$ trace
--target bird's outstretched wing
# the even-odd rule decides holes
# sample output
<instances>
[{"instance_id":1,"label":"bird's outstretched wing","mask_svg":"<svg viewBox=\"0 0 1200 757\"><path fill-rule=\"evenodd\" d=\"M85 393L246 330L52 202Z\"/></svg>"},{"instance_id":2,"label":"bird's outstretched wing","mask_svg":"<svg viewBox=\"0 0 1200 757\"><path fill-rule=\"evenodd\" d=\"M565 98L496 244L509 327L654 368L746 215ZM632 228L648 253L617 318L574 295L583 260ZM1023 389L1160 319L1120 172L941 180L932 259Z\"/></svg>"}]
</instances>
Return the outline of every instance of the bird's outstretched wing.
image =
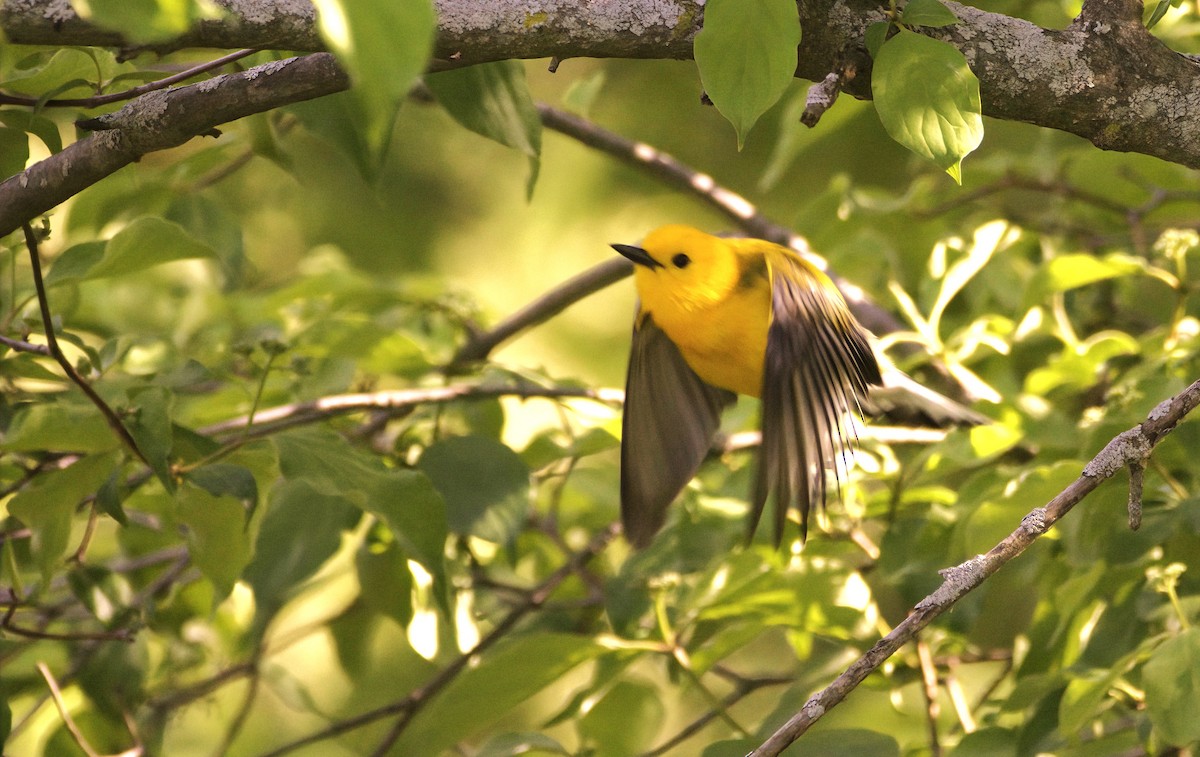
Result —
<instances>
[{"instance_id":1,"label":"bird's outstretched wing","mask_svg":"<svg viewBox=\"0 0 1200 757\"><path fill-rule=\"evenodd\" d=\"M780 543L788 509L794 505L799 512L803 538L807 533L808 517L813 504L824 504L827 468L837 472L837 456L851 449L853 442L846 422L849 411L857 411L870 385L881 383L880 371L865 332L852 317L833 285L805 269L802 263L785 256L771 257L772 312L764 363L762 396L762 441L748 533L753 534L769 496L775 495L775 542Z\"/></svg>"},{"instance_id":2,"label":"bird's outstretched wing","mask_svg":"<svg viewBox=\"0 0 1200 757\"><path fill-rule=\"evenodd\" d=\"M721 410L736 399L734 394L703 382L688 365L675 345L647 314L641 314L634 330L626 383L621 452L621 511L625 537L638 549L647 546L665 521L668 507L696 472L709 449L718 426Z\"/></svg>"}]
</instances>

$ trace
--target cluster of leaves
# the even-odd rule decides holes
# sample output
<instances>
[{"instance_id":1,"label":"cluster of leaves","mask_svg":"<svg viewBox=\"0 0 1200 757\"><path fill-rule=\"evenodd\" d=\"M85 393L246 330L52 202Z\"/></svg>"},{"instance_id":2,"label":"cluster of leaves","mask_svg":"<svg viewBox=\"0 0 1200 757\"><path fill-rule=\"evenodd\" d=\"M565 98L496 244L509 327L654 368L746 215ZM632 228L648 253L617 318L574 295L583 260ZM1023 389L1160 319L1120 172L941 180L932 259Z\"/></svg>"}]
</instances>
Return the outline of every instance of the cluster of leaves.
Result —
<instances>
[{"instance_id":1,"label":"cluster of leaves","mask_svg":"<svg viewBox=\"0 0 1200 757\"><path fill-rule=\"evenodd\" d=\"M414 259L385 274L280 199L276 184L307 181L328 154L374 181L363 202L395 180L381 156L396 147L394 108L425 65L433 20L412 3L319 3L326 37L359 82L358 92L234 124L218 142L191 146L90 188L51 218L44 294L70 358L130 431L146 464L124 449L101 415L33 344L42 327L24 239L3 239L9 276L4 294L0 484L3 488L3 722L16 721L8 752L72 753L79 739L46 701L48 671L64 690L63 708L95 751L258 754L306 746L404 754L731 754L749 751L936 585L939 570L989 548L1072 479L1095 450L1198 375L1197 235L1180 227L1198 203L1184 174L1142 161L1080 157L1060 174L1006 188L1024 153L995 153L979 172L997 188L991 202L931 213L946 197L928 175L889 193L840 176L818 191L801 220L837 264L908 323L881 343L908 371L933 379L942 369L997 421L927 445L865 441L843 495L806 546L740 545L752 457L732 451L706 466L653 546L634 555L611 535L617 508L616 410L589 400L497 400L579 387L557 373L493 364L453 378L480 396L445 400L446 365L480 327L477 310ZM1125 491L1109 486L927 632L921 650L901 653L799 743L799 753L916 754L953 744L955 754L1122 754L1196 741L1200 543L1194 425L1181 426L1152 458L1141 530L1124 528ZM541 126L520 64L498 63L424 77L448 118L505 144L540 167ZM158 75L99 50L19 51L0 51L0 90L41 99L89 94ZM60 125L45 109L3 108L0 117L24 152L60 150ZM743 137L760 115L728 103L721 63L699 62L706 89ZM904 50L923 37L904 27L878 50L879 61L944 60ZM697 58L729 51L719 2L708 3L713 24L697 43ZM746 23L777 25L779 47L799 39L776 2ZM937 26L939 10L912 3L897 24ZM254 233L263 221L302 249L274 249ZM753 426L755 407L744 402L728 418L728 430ZM775 186L788 188L787 149L769 163ZM347 179L320 188L319 201L334 204ZM417 393L401 404L381 393L398 387ZM438 233L453 235L456 216L447 208ZM1117 179L1133 170L1153 177L1140 184ZM396 190L384 208L412 200Z\"/></svg>"}]
</instances>

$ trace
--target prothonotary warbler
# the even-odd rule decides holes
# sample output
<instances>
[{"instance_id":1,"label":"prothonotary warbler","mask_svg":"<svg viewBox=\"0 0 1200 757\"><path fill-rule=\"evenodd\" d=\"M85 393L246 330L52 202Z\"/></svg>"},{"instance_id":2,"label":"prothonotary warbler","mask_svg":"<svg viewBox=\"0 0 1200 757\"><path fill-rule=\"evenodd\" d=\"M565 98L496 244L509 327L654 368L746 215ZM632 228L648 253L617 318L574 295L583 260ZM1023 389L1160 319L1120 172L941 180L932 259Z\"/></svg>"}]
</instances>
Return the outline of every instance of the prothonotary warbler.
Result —
<instances>
[{"instance_id":1,"label":"prothonotary warbler","mask_svg":"<svg viewBox=\"0 0 1200 757\"><path fill-rule=\"evenodd\" d=\"M762 398L762 443L751 503L749 533L753 534L769 496L775 499L775 540L779 543L789 508L798 509L802 532L806 534L809 510L825 501L826 473L851 446L846 416L864 400L869 386L882 383L880 371L866 332L854 318L833 282L822 272L786 247L758 239L716 237L684 225L668 225L652 231L639 246L616 244L611 246L635 264L635 281L639 299L627 377L621 456L621 510L625 536L635 547L646 547L664 523L669 505L698 470L719 425L719 414L739 393Z\"/></svg>"}]
</instances>

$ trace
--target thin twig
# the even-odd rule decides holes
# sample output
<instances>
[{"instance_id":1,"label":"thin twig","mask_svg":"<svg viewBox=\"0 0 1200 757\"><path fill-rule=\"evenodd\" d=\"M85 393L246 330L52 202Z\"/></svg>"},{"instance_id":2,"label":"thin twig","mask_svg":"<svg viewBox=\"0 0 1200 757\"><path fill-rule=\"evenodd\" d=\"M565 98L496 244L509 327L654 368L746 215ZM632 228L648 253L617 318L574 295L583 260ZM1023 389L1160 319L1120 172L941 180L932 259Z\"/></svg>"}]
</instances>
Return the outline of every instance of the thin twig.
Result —
<instances>
[{"instance_id":1,"label":"thin twig","mask_svg":"<svg viewBox=\"0 0 1200 757\"><path fill-rule=\"evenodd\" d=\"M782 676L769 676L750 678L744 678L739 676L734 679L735 688L720 701L719 707L715 707L702 714L660 745L645 753L640 757L656 757L665 754L693 736L725 711L749 694L761 688L792 683L793 678ZM714 673L720 671L714 668Z\"/></svg>"},{"instance_id":2,"label":"thin twig","mask_svg":"<svg viewBox=\"0 0 1200 757\"><path fill-rule=\"evenodd\" d=\"M402 410L419 404L451 402L456 400L492 398L507 396L523 398L547 398L551 399L582 398L604 403L619 404L623 399L623 392L615 389L594 389L579 387L544 387L533 385L494 385L453 384L447 386L328 396L306 402L289 404L260 410L253 416L254 434L260 435L299 423L307 423L349 413L367 410ZM198 431L203 434L220 436L227 433L240 432L251 420L247 415L207 426Z\"/></svg>"},{"instance_id":3,"label":"thin twig","mask_svg":"<svg viewBox=\"0 0 1200 757\"><path fill-rule=\"evenodd\" d=\"M632 274L632 264L626 259L614 256L559 285L527 305L490 330L472 336L454 355L448 370L462 367L466 364L486 359L499 344L519 333L544 322L576 302Z\"/></svg>"},{"instance_id":4,"label":"thin twig","mask_svg":"<svg viewBox=\"0 0 1200 757\"><path fill-rule=\"evenodd\" d=\"M988 552L942 572L944 579L940 587L920 601L906 618L824 689L812 696L800 710L755 750L749 757L772 757L779 754L807 730L830 709L838 704L871 673L933 620L1023 551L1104 481L1135 460L1141 460L1200 403L1200 384L1198 380L1176 395L1155 407L1141 424L1116 436L1085 467L1082 474L1045 505L1029 512L1017 528Z\"/></svg>"},{"instance_id":5,"label":"thin twig","mask_svg":"<svg viewBox=\"0 0 1200 757\"><path fill-rule=\"evenodd\" d=\"M78 372L64 354L59 345L54 330L52 316L42 276L37 240L29 222L22 225L31 263L34 283L50 355L54 358L71 381L77 385L94 405L101 411L110 427L122 442L137 458L148 466L152 467L129 431L116 413Z\"/></svg>"},{"instance_id":6,"label":"thin twig","mask_svg":"<svg viewBox=\"0 0 1200 757\"><path fill-rule=\"evenodd\" d=\"M25 352L47 356L51 356L51 352L48 346L31 343L0 335L0 343L18 352Z\"/></svg>"},{"instance_id":7,"label":"thin twig","mask_svg":"<svg viewBox=\"0 0 1200 757\"><path fill-rule=\"evenodd\" d=\"M88 757L100 757L98 752L90 745L72 718L63 698L58 684L51 672L44 662L38 661L35 665L48 685L53 701L68 730L77 744Z\"/></svg>"},{"instance_id":8,"label":"thin twig","mask_svg":"<svg viewBox=\"0 0 1200 757\"><path fill-rule=\"evenodd\" d=\"M32 107L73 107L94 108L113 103L132 99L150 92L160 90L246 57L259 50L250 48L236 51L161 79L150 82L119 92L82 98L65 98L42 101L36 98L13 95L0 92L0 104L17 105Z\"/></svg>"},{"instance_id":9,"label":"thin twig","mask_svg":"<svg viewBox=\"0 0 1200 757\"><path fill-rule=\"evenodd\" d=\"M938 728L938 720L940 716L939 687L938 673L928 643L924 640L919 638L915 641L923 684L922 688L926 702L926 711L927 725L929 732L929 745L931 757L940 757L941 751Z\"/></svg>"}]
</instances>

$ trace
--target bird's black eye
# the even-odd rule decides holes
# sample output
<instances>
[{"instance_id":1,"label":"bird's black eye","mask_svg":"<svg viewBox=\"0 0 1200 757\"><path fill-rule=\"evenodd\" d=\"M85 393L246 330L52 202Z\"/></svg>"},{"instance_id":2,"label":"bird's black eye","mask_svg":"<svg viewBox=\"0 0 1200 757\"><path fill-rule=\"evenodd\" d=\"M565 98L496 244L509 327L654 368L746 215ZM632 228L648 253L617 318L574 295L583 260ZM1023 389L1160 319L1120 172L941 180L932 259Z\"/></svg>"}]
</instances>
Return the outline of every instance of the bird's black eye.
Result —
<instances>
[{"instance_id":1,"label":"bird's black eye","mask_svg":"<svg viewBox=\"0 0 1200 757\"><path fill-rule=\"evenodd\" d=\"M686 267L690 264L691 260L689 256L683 253L677 253L672 257L671 261L674 266L681 269Z\"/></svg>"}]
</instances>

